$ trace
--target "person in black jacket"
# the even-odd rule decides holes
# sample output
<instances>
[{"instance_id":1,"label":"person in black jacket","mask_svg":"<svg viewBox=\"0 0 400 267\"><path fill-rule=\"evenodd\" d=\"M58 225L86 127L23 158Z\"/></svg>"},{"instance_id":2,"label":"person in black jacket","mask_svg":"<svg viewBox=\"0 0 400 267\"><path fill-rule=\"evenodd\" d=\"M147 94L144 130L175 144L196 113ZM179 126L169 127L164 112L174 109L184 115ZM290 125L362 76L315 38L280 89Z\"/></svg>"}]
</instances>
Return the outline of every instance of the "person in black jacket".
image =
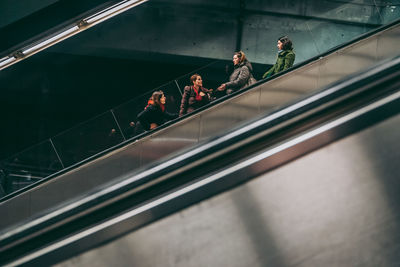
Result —
<instances>
[{"instance_id":1,"label":"person in black jacket","mask_svg":"<svg viewBox=\"0 0 400 267\"><path fill-rule=\"evenodd\" d=\"M190 81L193 84L189 86L185 86L184 91L181 102L179 116L181 116L191 112L209 103L210 101L210 94L212 93L212 89L207 89L203 87L202 78L199 74L195 74L191 76Z\"/></svg>"},{"instance_id":2,"label":"person in black jacket","mask_svg":"<svg viewBox=\"0 0 400 267\"><path fill-rule=\"evenodd\" d=\"M166 98L163 92L161 91L155 91L152 95L148 102L148 104L142 112L137 115L137 121L135 129L135 134L139 134L145 130L147 131L155 128L161 125L167 121L176 118L178 114L172 114L165 111Z\"/></svg>"}]
</instances>

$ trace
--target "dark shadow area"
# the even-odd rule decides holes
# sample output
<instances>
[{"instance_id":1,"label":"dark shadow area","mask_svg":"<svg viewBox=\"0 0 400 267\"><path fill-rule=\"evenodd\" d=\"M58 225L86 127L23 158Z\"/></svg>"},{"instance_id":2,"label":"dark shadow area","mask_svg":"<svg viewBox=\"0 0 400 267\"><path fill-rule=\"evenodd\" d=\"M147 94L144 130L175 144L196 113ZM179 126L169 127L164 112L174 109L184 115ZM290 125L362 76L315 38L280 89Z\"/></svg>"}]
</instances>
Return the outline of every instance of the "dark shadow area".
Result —
<instances>
[{"instance_id":1,"label":"dark shadow area","mask_svg":"<svg viewBox=\"0 0 400 267\"><path fill-rule=\"evenodd\" d=\"M177 83L182 91L184 86L190 83L190 75L196 72L203 76L204 84L207 88L215 88L230 77L226 72L226 66L232 67L231 61L221 61L214 66L194 71L213 61L211 59L199 59L188 57L172 57L165 61L157 61L156 55L149 56L148 60L142 60L105 57L83 56L48 52L44 51L0 72L0 87L2 94L0 101L0 111L2 115L2 130L0 137L2 149L0 153L0 158L3 159L24 149L54 136L76 125L114 108L118 108L118 115L123 117L126 125L135 119L136 115L147 103L148 95L135 105L135 113L128 110L123 112L119 106L157 88L169 91L167 83L177 79ZM266 66L261 64L254 64L255 78L260 78ZM174 101L179 106L180 96L176 95Z\"/></svg>"},{"instance_id":2,"label":"dark shadow area","mask_svg":"<svg viewBox=\"0 0 400 267\"><path fill-rule=\"evenodd\" d=\"M179 76L187 73L200 66L185 64L169 64L151 61L142 61L57 54L51 53L41 53L17 65L4 70L0 74L0 85L2 92L2 96L0 100L0 111L2 115L1 149L0 158L4 158L21 150L53 136L82 122L98 115L112 108L159 86Z\"/></svg>"},{"instance_id":3,"label":"dark shadow area","mask_svg":"<svg viewBox=\"0 0 400 267\"><path fill-rule=\"evenodd\" d=\"M1 28L0 29L0 34L2 37L2 42L0 42L0 55L6 55L14 47L26 42L31 39L46 35L53 28L58 27L74 20L77 20L84 15L95 11L103 7L106 7L119 2L118 0L60 0L52 4Z\"/></svg>"},{"instance_id":4,"label":"dark shadow area","mask_svg":"<svg viewBox=\"0 0 400 267\"><path fill-rule=\"evenodd\" d=\"M400 157L400 152L397 146L392 144L397 144L400 135L400 131L398 126L399 118L395 117L380 123L380 127L376 127L377 131L364 135L362 142L366 145L363 145L361 151L364 151L364 157L368 160L369 168L374 174L383 191L384 200L389 208L390 208L395 219L390 219L386 218L382 219L384 224L375 226L378 229L382 229L388 236L392 236L391 243L386 243L387 250L384 250L382 254L387 256L386 257L397 266L400 263L399 258L399 253L400 248L399 244L395 241L400 239L400 205L399 207L400 199L399 189L400 187L399 170L397 162Z\"/></svg>"},{"instance_id":5,"label":"dark shadow area","mask_svg":"<svg viewBox=\"0 0 400 267\"><path fill-rule=\"evenodd\" d=\"M237 191L232 194L232 199L235 207L241 219L241 224L244 226L248 236L251 241L251 245L257 256L257 262L263 266L274 266L281 267L288 266L284 259L284 255L281 253L271 232L272 231L268 225L268 223L262 216L264 207L259 205L257 199L253 196L251 191L244 185L240 188L240 192Z\"/></svg>"}]
</instances>

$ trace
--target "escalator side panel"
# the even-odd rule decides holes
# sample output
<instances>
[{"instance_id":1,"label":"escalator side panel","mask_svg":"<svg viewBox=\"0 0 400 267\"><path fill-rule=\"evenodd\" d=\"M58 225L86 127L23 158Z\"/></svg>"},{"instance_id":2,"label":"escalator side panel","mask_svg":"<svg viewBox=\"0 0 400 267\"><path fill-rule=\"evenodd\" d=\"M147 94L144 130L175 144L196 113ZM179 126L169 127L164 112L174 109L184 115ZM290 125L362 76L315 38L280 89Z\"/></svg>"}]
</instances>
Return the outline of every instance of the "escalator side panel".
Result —
<instances>
[{"instance_id":1,"label":"escalator side panel","mask_svg":"<svg viewBox=\"0 0 400 267\"><path fill-rule=\"evenodd\" d=\"M259 106L260 92L260 88L255 88L254 90L250 91L231 100L227 103L222 103L214 107L208 112L202 113L201 122L201 126L200 139L204 140L209 138L223 133L227 130L243 122L259 116L260 115Z\"/></svg>"},{"instance_id":2,"label":"escalator side panel","mask_svg":"<svg viewBox=\"0 0 400 267\"><path fill-rule=\"evenodd\" d=\"M400 28L396 27L389 29L379 34L378 39L377 54L378 60L383 60L387 58L394 57L392 56L397 55L393 52L396 51L396 48L400 41Z\"/></svg>"},{"instance_id":3,"label":"escalator side panel","mask_svg":"<svg viewBox=\"0 0 400 267\"><path fill-rule=\"evenodd\" d=\"M18 216L5 216L0 222L0 228L3 229L17 222L21 221L21 218L28 218L31 216L37 216L44 210L56 206L66 200L74 198L78 192L81 194L93 189L97 186L106 184L110 181L110 177L114 177L128 173L133 169L141 167L141 143L134 143L129 146L114 152L110 155L98 159L92 164L85 165L77 168L56 178L51 180L0 204L0 210L6 214L14 213L18 213Z\"/></svg>"},{"instance_id":4,"label":"escalator side panel","mask_svg":"<svg viewBox=\"0 0 400 267\"><path fill-rule=\"evenodd\" d=\"M331 56L328 60L324 60L321 66L321 73L329 73L329 75L322 76L319 82L320 85L324 86L328 85L333 82L346 77L349 73L353 73L358 72L378 62L376 53L377 49L377 37L372 39L366 40L366 42L357 43L357 45L351 46L341 51L339 51L335 57Z\"/></svg>"},{"instance_id":5,"label":"escalator side panel","mask_svg":"<svg viewBox=\"0 0 400 267\"><path fill-rule=\"evenodd\" d=\"M132 265L149 266L330 266L397 266L400 261L400 197L400 182L398 178L398 160L400 156L400 146L398 140L400 133L400 116L398 115L371 127L326 146L278 168L261 175L240 186L194 205L139 229L109 243L86 252L56 265L57 267L94 265L102 267L112 264L120 266Z\"/></svg>"},{"instance_id":6,"label":"escalator side panel","mask_svg":"<svg viewBox=\"0 0 400 267\"><path fill-rule=\"evenodd\" d=\"M186 121L180 122L173 127L167 127L164 131L156 133L149 138L146 142L142 142L143 160L143 165L149 163L153 162L165 156L175 152L181 149L192 146L197 144L199 140L198 136L201 119L201 115L197 115L189 118Z\"/></svg>"},{"instance_id":7,"label":"escalator side panel","mask_svg":"<svg viewBox=\"0 0 400 267\"><path fill-rule=\"evenodd\" d=\"M320 62L315 62L302 68L277 78L268 83L261 85L260 104L260 109L262 113L265 113L284 104L295 100L316 90L318 85L318 81L320 74Z\"/></svg>"}]
</instances>

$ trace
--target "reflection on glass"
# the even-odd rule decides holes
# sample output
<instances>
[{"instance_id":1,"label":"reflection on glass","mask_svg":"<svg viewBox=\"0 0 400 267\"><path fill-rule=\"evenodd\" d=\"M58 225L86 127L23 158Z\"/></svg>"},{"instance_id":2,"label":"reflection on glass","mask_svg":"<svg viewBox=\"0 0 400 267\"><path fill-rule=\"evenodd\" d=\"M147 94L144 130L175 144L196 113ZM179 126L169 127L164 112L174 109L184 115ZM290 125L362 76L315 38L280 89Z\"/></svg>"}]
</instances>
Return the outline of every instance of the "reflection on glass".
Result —
<instances>
[{"instance_id":1,"label":"reflection on glass","mask_svg":"<svg viewBox=\"0 0 400 267\"><path fill-rule=\"evenodd\" d=\"M130 138L134 136L135 128L134 118L136 118L136 116L141 110L140 106L137 102L137 99L133 99L113 109L113 111L118 122L125 137L126 138Z\"/></svg>"},{"instance_id":2,"label":"reflection on glass","mask_svg":"<svg viewBox=\"0 0 400 267\"><path fill-rule=\"evenodd\" d=\"M62 169L63 167L50 141L49 140L32 147L7 159L2 161L0 165L0 197L18 190L44 178Z\"/></svg>"},{"instance_id":3,"label":"reflection on glass","mask_svg":"<svg viewBox=\"0 0 400 267\"><path fill-rule=\"evenodd\" d=\"M113 111L125 137L128 138L134 137L136 135L137 117L138 114L143 111L147 104L149 99L154 91L162 90L166 98L166 103L165 107L167 112L172 113L176 113L178 112L181 95L180 91L174 81L168 83L143 94L113 109Z\"/></svg>"},{"instance_id":4,"label":"reflection on glass","mask_svg":"<svg viewBox=\"0 0 400 267\"><path fill-rule=\"evenodd\" d=\"M190 85L190 77L194 74L198 74L202 77L203 81L203 86L210 89L214 89L218 87L221 83L229 77L229 73L227 71L227 67L230 63L229 61L225 61L219 60L221 61L216 61L204 67L192 72L178 78L177 82L182 92L185 86Z\"/></svg>"},{"instance_id":5,"label":"reflection on glass","mask_svg":"<svg viewBox=\"0 0 400 267\"><path fill-rule=\"evenodd\" d=\"M52 138L54 144L65 167L70 166L98 153L118 144L123 141L123 136L119 130L119 128L111 112L107 112L93 119L66 131Z\"/></svg>"}]
</instances>

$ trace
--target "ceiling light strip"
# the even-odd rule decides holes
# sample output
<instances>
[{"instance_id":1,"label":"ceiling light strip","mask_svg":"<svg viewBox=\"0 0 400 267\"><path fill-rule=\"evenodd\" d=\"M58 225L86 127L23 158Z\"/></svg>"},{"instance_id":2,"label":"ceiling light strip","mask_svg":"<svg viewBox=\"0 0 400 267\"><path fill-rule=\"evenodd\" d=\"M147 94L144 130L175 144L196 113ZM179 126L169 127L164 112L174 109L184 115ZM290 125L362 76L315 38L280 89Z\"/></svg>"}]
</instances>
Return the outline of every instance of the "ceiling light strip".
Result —
<instances>
[{"instance_id":1,"label":"ceiling light strip","mask_svg":"<svg viewBox=\"0 0 400 267\"><path fill-rule=\"evenodd\" d=\"M138 5L148 1L149 0L131 0L129 1L125 1L111 7L93 15L83 20L89 24L96 24L101 22L125 11Z\"/></svg>"},{"instance_id":2,"label":"ceiling light strip","mask_svg":"<svg viewBox=\"0 0 400 267\"><path fill-rule=\"evenodd\" d=\"M15 57L6 57L4 58L0 61L0 69L2 69L9 65L11 63L17 60L16 59Z\"/></svg>"},{"instance_id":3,"label":"ceiling light strip","mask_svg":"<svg viewBox=\"0 0 400 267\"><path fill-rule=\"evenodd\" d=\"M48 47L57 43L101 22L106 20L140 4L147 2L149 0L129 0L127 1L123 1L119 3L105 9L89 17L80 21L79 23L53 36L30 47L24 48L22 49L22 53L17 51L21 55L17 57L13 56L6 57L0 60L0 70L1 70L25 58L43 50ZM86 24L81 25L82 21Z\"/></svg>"},{"instance_id":4,"label":"ceiling light strip","mask_svg":"<svg viewBox=\"0 0 400 267\"><path fill-rule=\"evenodd\" d=\"M57 43L66 38L72 33L73 33L79 30L79 28L78 26L74 26L62 32L55 35L54 36L27 49L22 51L22 52L24 55L28 55L32 53L33 52L37 52L42 50L52 44L53 44Z\"/></svg>"}]
</instances>

